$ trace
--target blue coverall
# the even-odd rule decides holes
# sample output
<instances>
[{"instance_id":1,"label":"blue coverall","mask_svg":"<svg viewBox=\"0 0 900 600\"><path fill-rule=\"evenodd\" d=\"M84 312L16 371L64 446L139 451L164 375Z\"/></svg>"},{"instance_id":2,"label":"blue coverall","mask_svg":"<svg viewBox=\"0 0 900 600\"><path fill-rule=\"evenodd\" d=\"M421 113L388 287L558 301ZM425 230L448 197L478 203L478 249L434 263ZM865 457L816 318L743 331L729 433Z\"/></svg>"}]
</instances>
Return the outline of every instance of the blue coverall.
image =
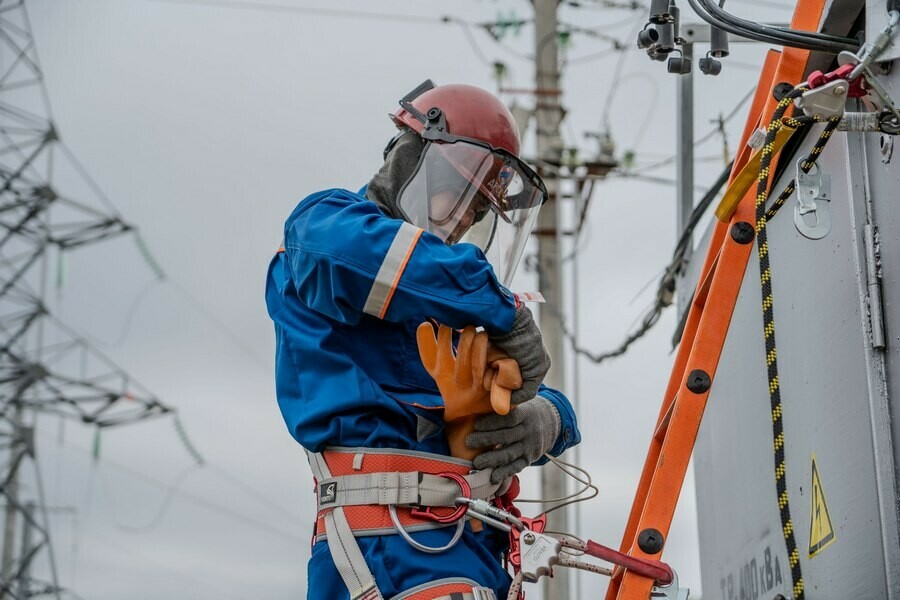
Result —
<instances>
[{"instance_id":1,"label":"blue coverall","mask_svg":"<svg viewBox=\"0 0 900 600\"><path fill-rule=\"evenodd\" d=\"M450 455L443 429L441 395L419 360L415 330L428 317L457 329L473 323L496 335L511 329L515 310L514 297L498 281L480 248L469 244L446 245L437 237L423 231L416 241L381 318L362 312L373 282L400 227L409 225L387 216L362 195L341 189L330 189L312 195L301 201L285 223L283 250L272 259L267 275L266 302L276 333L276 385L278 402L290 434L307 450L317 452L328 446L396 448ZM487 527L477 534L467 525L460 543L438 556L418 552L397 535L356 538L385 599L417 585L442 578L464 576L493 589L504 599L510 580L501 563L501 555L508 545L506 534ZM309 598L336 600L350 596L333 563L325 541L314 545L308 567ZM555 404L561 418L561 435L551 454L558 455L581 440L572 406L561 393L542 386L540 394ZM429 546L443 546L452 534L452 528L413 533L414 538Z\"/></svg>"}]
</instances>

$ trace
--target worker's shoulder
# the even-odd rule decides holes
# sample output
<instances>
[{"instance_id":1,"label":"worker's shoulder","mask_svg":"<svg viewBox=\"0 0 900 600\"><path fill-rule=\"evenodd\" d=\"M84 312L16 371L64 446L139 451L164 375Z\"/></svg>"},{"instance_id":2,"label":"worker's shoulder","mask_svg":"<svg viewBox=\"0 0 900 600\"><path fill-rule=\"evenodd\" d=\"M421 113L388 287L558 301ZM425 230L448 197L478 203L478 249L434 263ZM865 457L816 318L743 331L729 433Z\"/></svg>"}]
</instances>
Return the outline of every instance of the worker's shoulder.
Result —
<instances>
[{"instance_id":1,"label":"worker's shoulder","mask_svg":"<svg viewBox=\"0 0 900 600\"><path fill-rule=\"evenodd\" d=\"M295 207L287 219L286 225L290 226L291 223L299 219L313 218L317 219L327 213L343 213L347 211L354 213L358 212L365 213L379 213L377 206L362 194L342 188L331 188L312 193L302 199Z\"/></svg>"},{"instance_id":2,"label":"worker's shoulder","mask_svg":"<svg viewBox=\"0 0 900 600\"><path fill-rule=\"evenodd\" d=\"M308 195L297 204L295 211L300 210L304 210L323 203L346 204L353 204L364 203L373 204L363 194L342 188L331 188L314 192Z\"/></svg>"}]
</instances>

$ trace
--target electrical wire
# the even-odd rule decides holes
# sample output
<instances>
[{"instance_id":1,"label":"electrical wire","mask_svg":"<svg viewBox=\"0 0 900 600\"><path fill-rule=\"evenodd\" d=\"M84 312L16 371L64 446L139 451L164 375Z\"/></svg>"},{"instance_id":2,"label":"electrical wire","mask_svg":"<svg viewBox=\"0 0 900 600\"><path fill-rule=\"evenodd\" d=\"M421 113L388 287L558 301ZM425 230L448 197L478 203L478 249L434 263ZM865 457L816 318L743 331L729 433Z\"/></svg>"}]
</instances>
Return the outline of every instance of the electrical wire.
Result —
<instances>
[{"instance_id":1,"label":"electrical wire","mask_svg":"<svg viewBox=\"0 0 900 600\"><path fill-rule=\"evenodd\" d=\"M390 13L342 9L337 9L281 4L269 2L253 2L242 0L151 0L157 2L181 5L191 5L246 10L253 10L261 12L307 14L328 17L361 19L414 24L442 24L446 22L443 17L428 17Z\"/></svg>"},{"instance_id":2,"label":"electrical wire","mask_svg":"<svg viewBox=\"0 0 900 600\"><path fill-rule=\"evenodd\" d=\"M673 155L664 159L645 165L633 168L629 172L636 174L641 174L658 169L671 164L677 160L677 156ZM717 162L722 160L722 154L713 155L698 157L694 157L694 162L696 163ZM718 134L718 129L714 132Z\"/></svg>"},{"instance_id":3,"label":"electrical wire","mask_svg":"<svg viewBox=\"0 0 900 600\"><path fill-rule=\"evenodd\" d=\"M623 41L611 35L607 34L596 28L588 28L575 25L561 21L557 24L562 27L564 32L571 33L580 34L612 43L614 48L619 49L623 49L627 46Z\"/></svg>"},{"instance_id":4,"label":"electrical wire","mask_svg":"<svg viewBox=\"0 0 900 600\"><path fill-rule=\"evenodd\" d=\"M799 48L833 54L837 54L844 50L855 52L859 45L857 41L850 38L812 32L806 32L771 26L735 17L709 0L688 0L691 7L702 19L711 25L728 32L750 39L775 45Z\"/></svg>"},{"instance_id":5,"label":"electrical wire","mask_svg":"<svg viewBox=\"0 0 900 600\"><path fill-rule=\"evenodd\" d=\"M618 85L623 86L628 82L637 79L642 79L650 83L651 94L650 106L646 111L647 114L655 114L656 107L658 106L660 86L659 87L658 78L651 76L648 72L638 71L621 77ZM640 143L648 130L651 124L654 124L654 120L646 117L642 122L636 133L631 145L632 148L637 147Z\"/></svg>"},{"instance_id":6,"label":"electrical wire","mask_svg":"<svg viewBox=\"0 0 900 600\"><path fill-rule=\"evenodd\" d=\"M249 517L216 502L192 493L176 489L174 495L189 502L257 530L294 543L307 544L309 540L291 534L286 531ZM103 465L130 476L151 486L164 490L170 489L173 484L161 481L142 472L107 458L100 458L96 459L97 465ZM70 442L64 442L63 445L82 453L92 456L91 451ZM44 434L38 430L39 436Z\"/></svg>"},{"instance_id":7,"label":"electrical wire","mask_svg":"<svg viewBox=\"0 0 900 600\"><path fill-rule=\"evenodd\" d=\"M451 22L458 24L463 31L465 37L477 59L483 64L487 66L493 66L494 62L490 60L485 56L471 30L471 25L461 19L451 18Z\"/></svg>"},{"instance_id":8,"label":"electrical wire","mask_svg":"<svg viewBox=\"0 0 900 600\"><path fill-rule=\"evenodd\" d=\"M101 472L101 486L112 507L112 515L114 523L119 530L131 534L142 534L156 529L167 515L175 497L190 475L201 467L197 464L192 464L183 469L173 480L165 490L163 498L158 508L153 515L145 524L133 525L124 523L119 514L117 501L106 485L106 480Z\"/></svg>"},{"instance_id":9,"label":"electrical wire","mask_svg":"<svg viewBox=\"0 0 900 600\"><path fill-rule=\"evenodd\" d=\"M297 514L289 510L277 503L273 501L266 495L260 492L256 489L248 485L238 478L231 474L221 467L214 464L205 463L204 466L208 471L213 473L232 484L235 488L239 489L263 505L285 517L290 522L297 520Z\"/></svg>"},{"instance_id":10,"label":"electrical wire","mask_svg":"<svg viewBox=\"0 0 900 600\"><path fill-rule=\"evenodd\" d=\"M563 0L563 4L572 8L601 10L606 11L610 9L631 10L647 10L647 5L634 1L629 2L625 1L607 0Z\"/></svg>"},{"instance_id":11,"label":"electrical wire","mask_svg":"<svg viewBox=\"0 0 900 600\"><path fill-rule=\"evenodd\" d=\"M173 425L177 435L183 447L193 460L196 466L204 466L206 462L193 443L179 417L176 412L173 419Z\"/></svg>"},{"instance_id":12,"label":"electrical wire","mask_svg":"<svg viewBox=\"0 0 900 600\"><path fill-rule=\"evenodd\" d=\"M720 130L719 122L723 125L728 122L738 114L741 109L753 96L757 89L755 85L750 88L734 107L730 110L728 114L721 118L721 120L717 120L717 126L711 129L705 134L696 140L694 145L698 146L713 138Z\"/></svg>"},{"instance_id":13,"label":"electrical wire","mask_svg":"<svg viewBox=\"0 0 900 600\"><path fill-rule=\"evenodd\" d=\"M625 354L632 344L644 336L658 321L663 311L673 303L676 278L683 270L685 263L685 255L694 230L712 202L727 182L731 172L731 163L722 170L716 181L707 191L693 210L677 243L671 260L664 270L657 287L656 297L653 303L638 319L640 323L637 329L628 334L619 345L611 350L603 352L594 352L581 346L576 335L571 331L562 314L550 305L543 305L558 322L564 336L575 354L586 358L595 364L599 364L605 361ZM540 272L540 265L535 261L526 261L526 267L536 269Z\"/></svg>"},{"instance_id":14,"label":"electrical wire","mask_svg":"<svg viewBox=\"0 0 900 600\"><path fill-rule=\"evenodd\" d=\"M622 51L619 56L613 70L613 74L608 88L609 90L604 101L601 121L608 132L610 128L610 115L612 103L618 90L620 81L623 76L623 71L626 59L630 55L628 52ZM633 38L637 32L643 25L646 19L645 15L641 15L634 23L628 37Z\"/></svg>"},{"instance_id":15,"label":"electrical wire","mask_svg":"<svg viewBox=\"0 0 900 600\"><path fill-rule=\"evenodd\" d=\"M237 334L220 318L216 315L184 286L168 277L165 282L167 286L174 290L198 312L208 319L234 346L242 351L258 367L270 375L271 365Z\"/></svg>"},{"instance_id":16,"label":"electrical wire","mask_svg":"<svg viewBox=\"0 0 900 600\"><path fill-rule=\"evenodd\" d=\"M236 596L232 594L233 590L219 585L218 580L206 578L201 579L190 574L190 570L183 571L173 567L168 561L164 564L159 562L136 550L134 544L120 544L109 537L100 535L100 541L103 546L110 546L121 552L129 553L138 559L140 563L145 563L152 567L153 576L157 577L163 574L181 579L201 588L208 588L216 594L209 597L234 600L244 600L245 596Z\"/></svg>"},{"instance_id":17,"label":"electrical wire","mask_svg":"<svg viewBox=\"0 0 900 600\"><path fill-rule=\"evenodd\" d=\"M564 66L575 66L585 64L604 59L615 54L625 52L625 49L619 49L614 47L610 47L605 50L596 52L573 58L567 58L565 61Z\"/></svg>"},{"instance_id":18,"label":"electrical wire","mask_svg":"<svg viewBox=\"0 0 900 600\"><path fill-rule=\"evenodd\" d=\"M730 121L739 113L741 109L752 97L756 90L755 84L745 94L731 110L721 120L717 119L717 125L694 141L695 148L704 144L720 133L722 126ZM653 163L632 169L629 172L640 173L652 170L673 163L677 159L677 155L669 155ZM704 161L706 157L694 160ZM717 155L716 160L721 159Z\"/></svg>"},{"instance_id":19,"label":"electrical wire","mask_svg":"<svg viewBox=\"0 0 900 600\"><path fill-rule=\"evenodd\" d=\"M558 498L548 499L516 499L516 503L554 504L555 505L543 511L539 516L547 515L552 512L572 504L583 502L595 498L599 493L599 488L593 484L591 475L588 471L576 465L561 460L548 454L543 454L545 458L564 473L573 479L581 483L583 487L575 492ZM571 469L583 475L583 479L568 469ZM582 495L587 493L591 494L587 496Z\"/></svg>"},{"instance_id":20,"label":"electrical wire","mask_svg":"<svg viewBox=\"0 0 900 600\"><path fill-rule=\"evenodd\" d=\"M79 174L92 190L98 199L100 199L106 209L118 220L123 220L121 214L117 209L109 197L104 193L102 189L75 155L66 143L59 139L56 145L60 148L62 152Z\"/></svg>"},{"instance_id":21,"label":"electrical wire","mask_svg":"<svg viewBox=\"0 0 900 600\"><path fill-rule=\"evenodd\" d=\"M804 38L811 40L819 40L825 42L831 42L835 44L846 44L850 46L846 50L854 51L859 45L857 39L815 31L794 30L788 27L778 26L773 26L741 18L724 10L725 0L719 0L718 4L711 0L700 0L703 6L709 10L713 15L725 21L752 31L758 31L765 35L774 32L791 37Z\"/></svg>"},{"instance_id":22,"label":"electrical wire","mask_svg":"<svg viewBox=\"0 0 900 600\"><path fill-rule=\"evenodd\" d=\"M358 19L420 25L443 25L454 23L462 26L468 41L479 60L488 65L494 64L483 53L471 33L471 27L478 26L484 28L490 33L489 28L493 23L478 23L467 21L459 17L448 15L434 17L342 9L335 9L281 4L268 2L254 2L243 0L150 0L156 2L180 5L189 5L242 10L253 10L261 12L307 14L328 17ZM498 45L520 59L531 60L531 57L514 49L503 43L494 35L489 36Z\"/></svg>"},{"instance_id":23,"label":"electrical wire","mask_svg":"<svg viewBox=\"0 0 900 600\"><path fill-rule=\"evenodd\" d=\"M633 179L649 183L668 186L674 186L678 184L677 180L648 175L620 170L612 170L606 177L619 177L625 179ZM695 189L700 189L700 186L695 186Z\"/></svg>"}]
</instances>

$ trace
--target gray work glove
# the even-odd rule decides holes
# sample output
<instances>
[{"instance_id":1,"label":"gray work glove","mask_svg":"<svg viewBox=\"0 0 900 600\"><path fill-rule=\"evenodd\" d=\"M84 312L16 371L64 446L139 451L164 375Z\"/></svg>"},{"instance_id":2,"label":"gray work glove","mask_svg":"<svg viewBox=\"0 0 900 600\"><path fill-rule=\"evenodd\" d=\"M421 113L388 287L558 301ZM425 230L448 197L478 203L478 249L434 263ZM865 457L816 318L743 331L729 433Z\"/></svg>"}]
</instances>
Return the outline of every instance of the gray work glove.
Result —
<instances>
[{"instance_id":1,"label":"gray work glove","mask_svg":"<svg viewBox=\"0 0 900 600\"><path fill-rule=\"evenodd\" d=\"M512 329L507 333L491 337L490 341L508 356L517 362L524 383L521 388L512 392L511 399L512 404L519 404L530 400L536 396L540 385L550 368L551 364L550 358L543 344L541 333L534 320L531 311L522 303L516 311Z\"/></svg>"},{"instance_id":2,"label":"gray work glove","mask_svg":"<svg viewBox=\"0 0 900 600\"><path fill-rule=\"evenodd\" d=\"M480 470L492 468L491 482L498 483L521 471L553 448L559 436L561 427L561 419L557 409L549 400L539 396L516 407L506 415L491 414L478 417L474 423L475 431L466 437L466 446L472 449L493 448L474 458L474 467Z\"/></svg>"}]
</instances>

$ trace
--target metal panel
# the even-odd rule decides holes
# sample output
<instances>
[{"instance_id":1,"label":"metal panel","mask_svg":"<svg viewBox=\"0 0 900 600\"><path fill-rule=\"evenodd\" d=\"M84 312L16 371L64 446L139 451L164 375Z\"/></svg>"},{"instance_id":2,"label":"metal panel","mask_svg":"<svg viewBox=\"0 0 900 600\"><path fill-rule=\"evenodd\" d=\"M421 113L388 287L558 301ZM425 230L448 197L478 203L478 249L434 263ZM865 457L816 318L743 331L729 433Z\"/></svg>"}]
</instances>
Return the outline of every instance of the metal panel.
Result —
<instances>
[{"instance_id":1,"label":"metal panel","mask_svg":"<svg viewBox=\"0 0 900 600\"><path fill-rule=\"evenodd\" d=\"M883 306L885 317L887 377L888 395L891 399L891 411L893 415L894 463L900 465L900 445L896 444L900 437L900 360L900 199L900 139L889 136L870 135L865 138L868 169L870 198L873 206L874 221L877 226L881 260L879 266L881 277ZM900 90L900 73L892 73L884 82L889 90Z\"/></svg>"},{"instance_id":2,"label":"metal panel","mask_svg":"<svg viewBox=\"0 0 900 600\"><path fill-rule=\"evenodd\" d=\"M872 459L876 476L876 494L879 505L887 581L892 597L900 597L900 498L896 466L899 447L892 412L896 414L898 395L890 395L888 385L888 362L884 352L892 347L885 337L887 320L896 327L900 316L893 303L889 312L884 311L881 273L884 261L878 231L883 231L889 249L897 247L900 225L886 209L897 188L896 169L891 170L875 158L871 146L892 143L893 138L849 133L847 163L852 195L851 212L860 281L860 309L864 316L863 324L868 340L865 350L873 447ZM897 280L893 279L889 286L889 295L893 299L898 291ZM887 262L891 272L897 272L896 258ZM887 217L881 223L876 205ZM894 364L893 372L897 373L898 364ZM877 188L871 187L874 180Z\"/></svg>"},{"instance_id":3,"label":"metal panel","mask_svg":"<svg viewBox=\"0 0 900 600\"><path fill-rule=\"evenodd\" d=\"M882 157L881 144L900 144L900 140L870 135L866 141L869 164L871 194L879 236L881 259L880 266L887 346L886 351L888 395L891 401L895 464L900 466L900 369L900 202L897 197L900 192L900 155L893 156L888 164L883 164L877 157ZM900 146L893 151L900 152Z\"/></svg>"},{"instance_id":4,"label":"metal panel","mask_svg":"<svg viewBox=\"0 0 900 600\"><path fill-rule=\"evenodd\" d=\"M817 599L888 598L883 533L875 465L870 388L869 344L860 292L865 289L865 265L859 262L859 242L852 215L846 134L835 135L819 162L831 177L832 200L828 205L834 227L824 239L814 241L801 236L793 224L793 198L769 225L769 233L786 444L787 481L798 546L808 548L812 512L811 457L815 455L836 539L811 559L805 551L800 555L808 597ZM697 444L695 459L704 597L730 599L772 598L779 592L790 598L790 575L776 499L771 424L764 354L758 264L754 253L738 301ZM808 151L817 135L811 134L800 153ZM775 193L788 181L783 177Z\"/></svg>"}]
</instances>

